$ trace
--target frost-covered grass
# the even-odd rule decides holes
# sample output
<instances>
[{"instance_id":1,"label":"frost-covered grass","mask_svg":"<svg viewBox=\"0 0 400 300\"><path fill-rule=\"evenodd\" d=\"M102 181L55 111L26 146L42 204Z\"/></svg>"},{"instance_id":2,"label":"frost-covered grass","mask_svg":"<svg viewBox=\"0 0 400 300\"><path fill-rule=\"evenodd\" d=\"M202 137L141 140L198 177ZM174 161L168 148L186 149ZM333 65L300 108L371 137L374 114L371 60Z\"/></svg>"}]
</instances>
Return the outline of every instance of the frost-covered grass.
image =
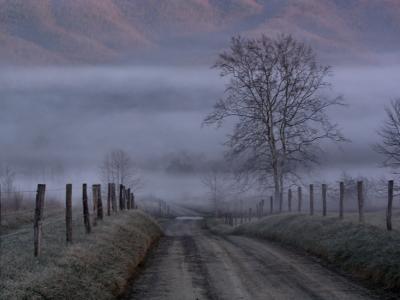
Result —
<instances>
[{"instance_id":1,"label":"frost-covered grass","mask_svg":"<svg viewBox=\"0 0 400 300\"><path fill-rule=\"evenodd\" d=\"M373 225L379 227L383 229L386 229L386 211L384 210L380 210L378 211L370 212L366 212L365 215L365 222L368 224ZM392 217L392 225L394 230L396 230L400 231L400 210L396 209L397 210L393 210ZM356 213L345 213L344 215L344 219L356 223L358 223L358 214Z\"/></svg>"},{"instance_id":2,"label":"frost-covered grass","mask_svg":"<svg viewBox=\"0 0 400 300\"><path fill-rule=\"evenodd\" d=\"M208 217L205 221L205 225L207 229L211 231L213 233L219 235L224 235L231 234L233 230L233 227L224 223L223 219L209 218Z\"/></svg>"},{"instance_id":3,"label":"frost-covered grass","mask_svg":"<svg viewBox=\"0 0 400 300\"><path fill-rule=\"evenodd\" d=\"M400 293L400 232L396 230L389 232L384 229L381 221L382 214L374 216L378 226L367 224L357 224L350 215L348 220L341 220L335 217L326 217L291 214L293 215L276 215L264 218L256 222L245 224L234 229L233 234L252 236L272 240L298 248L321 258L358 278L377 286L395 291Z\"/></svg>"},{"instance_id":4,"label":"frost-covered grass","mask_svg":"<svg viewBox=\"0 0 400 300\"><path fill-rule=\"evenodd\" d=\"M73 245L66 247L64 215L58 215L45 220L43 228L43 240L42 253L39 258L33 258L33 235L32 224L26 225L14 232L1 236L0 255L0 299L110 299L122 292L127 281L144 257L149 248L161 235L161 230L157 224L146 215L138 211L120 212L116 215L106 218L95 227L90 235L86 235L82 223L82 215L74 210Z\"/></svg>"},{"instance_id":5,"label":"frost-covered grass","mask_svg":"<svg viewBox=\"0 0 400 300\"><path fill-rule=\"evenodd\" d=\"M21 229L23 230L26 229L26 225L32 227L33 222L34 218L34 208L28 209L18 211L10 212L6 214L2 215L1 228L1 234L7 234L15 231ZM59 217L64 214L64 210L59 208L51 207L50 208L46 207L44 214L44 219L48 221Z\"/></svg>"}]
</instances>

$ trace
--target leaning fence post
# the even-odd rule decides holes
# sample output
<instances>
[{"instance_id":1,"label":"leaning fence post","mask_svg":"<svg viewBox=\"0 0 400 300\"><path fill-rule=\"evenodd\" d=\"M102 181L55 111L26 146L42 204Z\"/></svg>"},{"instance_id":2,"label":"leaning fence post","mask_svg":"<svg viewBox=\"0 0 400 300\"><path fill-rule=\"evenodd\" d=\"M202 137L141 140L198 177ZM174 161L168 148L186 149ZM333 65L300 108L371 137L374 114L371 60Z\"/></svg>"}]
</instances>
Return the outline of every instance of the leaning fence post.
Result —
<instances>
[{"instance_id":1,"label":"leaning fence post","mask_svg":"<svg viewBox=\"0 0 400 300\"><path fill-rule=\"evenodd\" d=\"M358 181L357 184L358 203L359 213L359 222L362 223L364 222L364 205L363 188L363 181Z\"/></svg>"},{"instance_id":2,"label":"leaning fence post","mask_svg":"<svg viewBox=\"0 0 400 300\"><path fill-rule=\"evenodd\" d=\"M82 195L83 211L84 223L86 232L88 235L91 231L90 216L88 204L87 185L88 184L83 184L82 189Z\"/></svg>"},{"instance_id":3,"label":"leaning fence post","mask_svg":"<svg viewBox=\"0 0 400 300\"><path fill-rule=\"evenodd\" d=\"M299 185L298 190L298 212L301 212L302 208L302 189Z\"/></svg>"},{"instance_id":4,"label":"leaning fence post","mask_svg":"<svg viewBox=\"0 0 400 300\"><path fill-rule=\"evenodd\" d=\"M66 212L65 216L66 220L66 242L68 243L72 243L72 184L67 184L66 187Z\"/></svg>"},{"instance_id":5,"label":"leaning fence post","mask_svg":"<svg viewBox=\"0 0 400 300\"><path fill-rule=\"evenodd\" d=\"M309 189L310 196L309 194L310 200L310 214L311 216L314 215L314 189L313 184L310 184Z\"/></svg>"},{"instance_id":6,"label":"leaning fence post","mask_svg":"<svg viewBox=\"0 0 400 300\"><path fill-rule=\"evenodd\" d=\"M42 229L42 222L44 206L45 194L46 185L44 184L39 184L37 188L35 212L34 221L34 256L37 257L40 255L41 251Z\"/></svg>"},{"instance_id":7,"label":"leaning fence post","mask_svg":"<svg viewBox=\"0 0 400 300\"><path fill-rule=\"evenodd\" d=\"M394 181L392 180L391 179L388 183L388 199L387 214L386 218L387 230L390 231L392 230L392 207L393 197Z\"/></svg>"},{"instance_id":8,"label":"leaning fence post","mask_svg":"<svg viewBox=\"0 0 400 300\"><path fill-rule=\"evenodd\" d=\"M102 195L101 190L101 186L99 183L97 186L96 184L97 194L97 217L99 220L103 220L104 213L103 212Z\"/></svg>"},{"instance_id":9,"label":"leaning fence post","mask_svg":"<svg viewBox=\"0 0 400 300\"><path fill-rule=\"evenodd\" d=\"M327 198L326 200L327 192L327 186L326 184L322 184L322 196L323 212L323 216L326 216L327 214Z\"/></svg>"},{"instance_id":10,"label":"leaning fence post","mask_svg":"<svg viewBox=\"0 0 400 300\"><path fill-rule=\"evenodd\" d=\"M292 191L293 190L289 189L288 194L288 209L290 213L292 210Z\"/></svg>"},{"instance_id":11,"label":"leaning fence post","mask_svg":"<svg viewBox=\"0 0 400 300\"><path fill-rule=\"evenodd\" d=\"M339 215L340 219L343 219L344 213L344 182L340 182L340 191L339 208Z\"/></svg>"}]
</instances>

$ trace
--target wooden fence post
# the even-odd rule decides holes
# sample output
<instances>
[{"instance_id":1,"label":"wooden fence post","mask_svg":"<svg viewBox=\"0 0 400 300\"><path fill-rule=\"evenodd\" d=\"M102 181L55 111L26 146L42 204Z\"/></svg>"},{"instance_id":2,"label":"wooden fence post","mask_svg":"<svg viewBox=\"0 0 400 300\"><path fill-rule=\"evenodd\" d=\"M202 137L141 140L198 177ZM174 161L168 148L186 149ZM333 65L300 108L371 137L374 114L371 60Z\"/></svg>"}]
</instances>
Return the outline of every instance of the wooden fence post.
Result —
<instances>
[{"instance_id":1,"label":"wooden fence post","mask_svg":"<svg viewBox=\"0 0 400 300\"><path fill-rule=\"evenodd\" d=\"M340 182L340 191L339 208L339 215L340 219L343 219L344 213L344 182Z\"/></svg>"},{"instance_id":2,"label":"wooden fence post","mask_svg":"<svg viewBox=\"0 0 400 300\"><path fill-rule=\"evenodd\" d=\"M298 212L301 212L302 210L302 189L299 185L298 190Z\"/></svg>"},{"instance_id":3,"label":"wooden fence post","mask_svg":"<svg viewBox=\"0 0 400 300\"><path fill-rule=\"evenodd\" d=\"M323 212L323 216L326 216L327 214L327 198L326 200L327 192L327 186L326 184L322 184L322 196Z\"/></svg>"},{"instance_id":4,"label":"wooden fence post","mask_svg":"<svg viewBox=\"0 0 400 300\"><path fill-rule=\"evenodd\" d=\"M135 209L135 208L134 193L131 193L131 209ZM169 205L168 207L168 212L169 210Z\"/></svg>"},{"instance_id":5,"label":"wooden fence post","mask_svg":"<svg viewBox=\"0 0 400 300\"><path fill-rule=\"evenodd\" d=\"M46 185L44 184L39 184L37 188L36 201L35 205L34 228L34 256L37 257L40 255L41 251L42 229L42 222L44 206L45 196Z\"/></svg>"},{"instance_id":6,"label":"wooden fence post","mask_svg":"<svg viewBox=\"0 0 400 300\"><path fill-rule=\"evenodd\" d=\"M96 185L92 185L92 193L93 211L93 226L97 226L97 213L98 215L97 209L98 211L97 202L98 197L97 194L97 189Z\"/></svg>"},{"instance_id":7,"label":"wooden fence post","mask_svg":"<svg viewBox=\"0 0 400 300\"><path fill-rule=\"evenodd\" d=\"M309 189L310 196L309 194L310 200L310 214L311 216L314 215L314 189L313 184L310 184Z\"/></svg>"},{"instance_id":8,"label":"wooden fence post","mask_svg":"<svg viewBox=\"0 0 400 300\"><path fill-rule=\"evenodd\" d=\"M2 197L1 188L1 184L0 187L0 236L2 232Z\"/></svg>"},{"instance_id":9,"label":"wooden fence post","mask_svg":"<svg viewBox=\"0 0 400 300\"><path fill-rule=\"evenodd\" d=\"M387 230L390 231L392 230L392 207L393 197L394 181L392 180L391 179L388 183L388 199L387 214L386 218Z\"/></svg>"},{"instance_id":10,"label":"wooden fence post","mask_svg":"<svg viewBox=\"0 0 400 300\"><path fill-rule=\"evenodd\" d=\"M66 220L66 242L68 243L72 243L72 184L67 184L66 187L66 212L65 216Z\"/></svg>"},{"instance_id":11,"label":"wooden fence post","mask_svg":"<svg viewBox=\"0 0 400 300\"><path fill-rule=\"evenodd\" d=\"M121 183L119 186L119 207L120 211L123 210L123 186Z\"/></svg>"},{"instance_id":12,"label":"wooden fence post","mask_svg":"<svg viewBox=\"0 0 400 300\"><path fill-rule=\"evenodd\" d=\"M291 212L292 210L292 191L293 190L289 189L288 194L288 211Z\"/></svg>"},{"instance_id":13,"label":"wooden fence post","mask_svg":"<svg viewBox=\"0 0 400 300\"><path fill-rule=\"evenodd\" d=\"M102 195L101 190L101 186L99 183L97 186L96 184L97 194L97 217L99 220L103 220L104 213L103 212Z\"/></svg>"},{"instance_id":14,"label":"wooden fence post","mask_svg":"<svg viewBox=\"0 0 400 300\"><path fill-rule=\"evenodd\" d=\"M111 202L112 206L112 210L115 214L117 212L117 208L116 193L116 187L115 183L112 183L111 185L112 191L111 196L112 198Z\"/></svg>"},{"instance_id":15,"label":"wooden fence post","mask_svg":"<svg viewBox=\"0 0 400 300\"><path fill-rule=\"evenodd\" d=\"M357 184L358 203L359 213L359 222L362 223L364 222L364 204L363 187L363 181L358 181Z\"/></svg>"},{"instance_id":16,"label":"wooden fence post","mask_svg":"<svg viewBox=\"0 0 400 300\"><path fill-rule=\"evenodd\" d=\"M131 191L129 187L127 190L126 204L127 202L127 209L130 210L131 208L131 194L130 190Z\"/></svg>"},{"instance_id":17,"label":"wooden fence post","mask_svg":"<svg viewBox=\"0 0 400 300\"><path fill-rule=\"evenodd\" d=\"M112 192L112 188L111 183L108 183L107 190L107 216L110 216L111 214L111 209L112 195L111 197Z\"/></svg>"},{"instance_id":18,"label":"wooden fence post","mask_svg":"<svg viewBox=\"0 0 400 300\"><path fill-rule=\"evenodd\" d=\"M123 207L125 211L127 208L126 202L127 194L127 190L125 186L123 188Z\"/></svg>"},{"instance_id":19,"label":"wooden fence post","mask_svg":"<svg viewBox=\"0 0 400 300\"><path fill-rule=\"evenodd\" d=\"M82 191L82 196L83 210L83 214L85 229L87 234L89 234L91 231L90 216L88 204L87 185L88 184L83 184Z\"/></svg>"}]
</instances>

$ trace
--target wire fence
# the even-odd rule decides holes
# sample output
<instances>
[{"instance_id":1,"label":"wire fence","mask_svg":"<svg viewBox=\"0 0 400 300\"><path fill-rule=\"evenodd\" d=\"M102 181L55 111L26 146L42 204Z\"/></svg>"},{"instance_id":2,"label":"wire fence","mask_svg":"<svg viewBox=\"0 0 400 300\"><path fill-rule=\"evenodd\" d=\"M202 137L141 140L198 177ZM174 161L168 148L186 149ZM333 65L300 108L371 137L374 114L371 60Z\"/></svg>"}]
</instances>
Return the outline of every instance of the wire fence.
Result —
<instances>
[{"instance_id":1,"label":"wire fence","mask_svg":"<svg viewBox=\"0 0 400 300\"><path fill-rule=\"evenodd\" d=\"M61 187L47 189L45 184L39 184L36 190L27 190L7 192L0 189L0 233L1 241L5 241L9 237L20 234L21 232L32 231L32 227L24 226L33 224L34 244L34 257L40 256L42 245L42 238L43 226L50 227L61 222L65 222L65 240L67 245L73 243L73 228L76 228L78 222L84 227L86 234L90 234L95 226L105 218L119 213L123 211L138 209L134 193L128 188L121 184L117 186L115 183L109 183L106 187L96 184L92 185L90 189L86 183L77 188L73 189L71 184ZM4 209L5 200L9 200L14 196L22 194L23 194L35 201L24 201L34 205L20 210ZM81 218L77 218L77 213L81 214ZM74 210L74 218L71 217ZM64 204L60 199L65 200ZM64 214L65 218L61 218Z\"/></svg>"},{"instance_id":2,"label":"wire fence","mask_svg":"<svg viewBox=\"0 0 400 300\"><path fill-rule=\"evenodd\" d=\"M337 183L328 185L324 183L312 184L305 186L292 186L286 189L283 193L265 198L252 203L250 206L244 206L242 202L219 212L224 219L224 223L232 226L258 219L265 216L281 214L307 214L311 216L334 217L362 223L367 223L386 228L389 232L395 227L400 229L400 217L399 204L394 201L400 194L400 187L395 185L393 180L376 182L369 180L360 180L358 181L346 182L342 181Z\"/></svg>"}]
</instances>

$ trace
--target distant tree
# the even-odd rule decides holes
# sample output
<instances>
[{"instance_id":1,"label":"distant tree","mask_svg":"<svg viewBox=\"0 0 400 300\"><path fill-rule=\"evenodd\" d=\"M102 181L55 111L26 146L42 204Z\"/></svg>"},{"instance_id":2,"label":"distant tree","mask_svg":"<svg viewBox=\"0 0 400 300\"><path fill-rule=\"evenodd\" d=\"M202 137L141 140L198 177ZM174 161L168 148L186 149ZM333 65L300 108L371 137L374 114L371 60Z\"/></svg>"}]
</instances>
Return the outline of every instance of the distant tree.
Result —
<instances>
[{"instance_id":1,"label":"distant tree","mask_svg":"<svg viewBox=\"0 0 400 300\"><path fill-rule=\"evenodd\" d=\"M202 176L201 180L204 186L207 188L209 197L213 205L215 216L218 217L219 210L222 209L220 206L226 195L227 191L227 184L226 177L220 169L213 167Z\"/></svg>"},{"instance_id":2,"label":"distant tree","mask_svg":"<svg viewBox=\"0 0 400 300\"><path fill-rule=\"evenodd\" d=\"M343 137L335 124L331 123L326 112L329 107L343 104L341 97L330 98L322 95L322 90L331 87L326 80L331 68L319 64L311 47L294 39L290 36L282 35L274 40L264 36L258 39L232 38L230 49L220 54L214 67L221 71L221 76L229 79L225 94L216 104L213 112L204 120L205 124L216 124L220 126L227 118L233 118L236 122L233 133L227 142L232 157L243 160L244 166L265 181L272 179L276 200L282 201L284 180L288 175L294 175L298 165L307 165L311 162L317 162L317 153L320 149L321 140L325 139L343 142Z\"/></svg>"},{"instance_id":3,"label":"distant tree","mask_svg":"<svg viewBox=\"0 0 400 300\"><path fill-rule=\"evenodd\" d=\"M344 199L345 207L349 209L357 209L357 182L362 180L363 184L364 202L366 207L372 207L381 204L381 200L386 197L387 191L387 181L381 179L377 179L372 177L360 176L353 176L345 172L344 171L341 175L339 180L333 184L329 185L329 189L331 192L332 200L336 203L339 193L339 182L343 182L345 190L344 193Z\"/></svg>"},{"instance_id":4,"label":"distant tree","mask_svg":"<svg viewBox=\"0 0 400 300\"><path fill-rule=\"evenodd\" d=\"M143 187L143 181L136 167L128 153L121 149L117 149L109 152L105 156L100 166L101 177L105 183L114 183L118 185L122 184L135 191Z\"/></svg>"},{"instance_id":5,"label":"distant tree","mask_svg":"<svg viewBox=\"0 0 400 300\"><path fill-rule=\"evenodd\" d=\"M6 166L3 170L1 176L2 193L4 193L3 199L4 198L9 203L13 203L11 204L14 210L19 210L21 207L23 199L23 195L21 193L17 193L15 187L16 173L10 166Z\"/></svg>"},{"instance_id":6,"label":"distant tree","mask_svg":"<svg viewBox=\"0 0 400 300\"><path fill-rule=\"evenodd\" d=\"M375 151L383 155L384 158L383 165L394 168L398 168L400 165L400 98L397 99L392 101L391 102L390 106L385 107L386 115L386 119L382 127L378 131L381 141L375 144L374 147Z\"/></svg>"}]
</instances>

